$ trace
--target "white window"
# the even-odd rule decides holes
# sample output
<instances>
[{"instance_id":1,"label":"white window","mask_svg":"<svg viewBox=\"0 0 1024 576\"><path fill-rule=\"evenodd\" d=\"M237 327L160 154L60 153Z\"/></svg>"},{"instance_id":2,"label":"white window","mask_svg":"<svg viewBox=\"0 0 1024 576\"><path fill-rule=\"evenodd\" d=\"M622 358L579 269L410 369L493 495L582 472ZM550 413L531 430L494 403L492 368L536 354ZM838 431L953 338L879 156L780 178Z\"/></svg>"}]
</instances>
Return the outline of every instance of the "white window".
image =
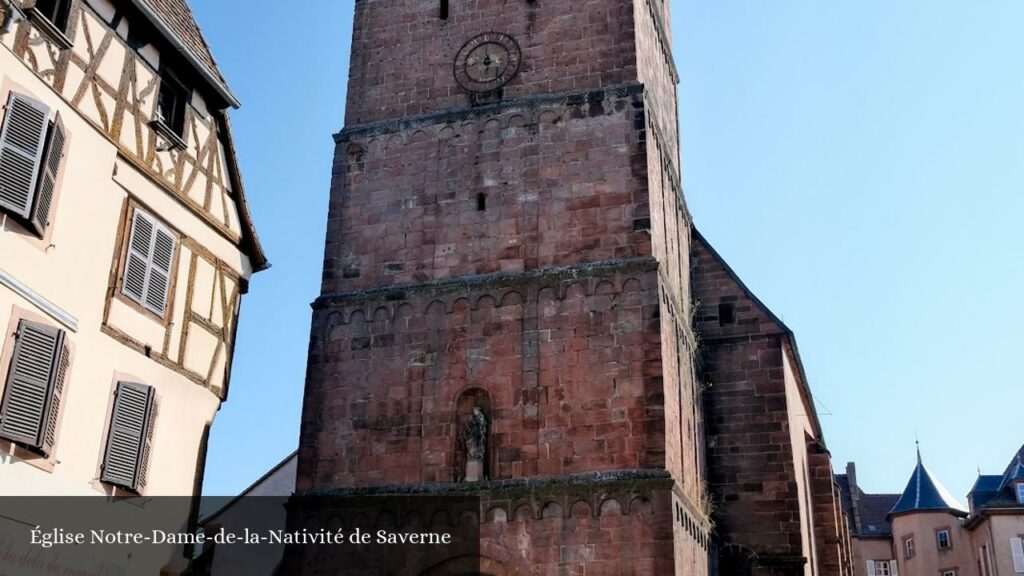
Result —
<instances>
[{"instance_id":1,"label":"white window","mask_svg":"<svg viewBox=\"0 0 1024 576\"><path fill-rule=\"evenodd\" d=\"M892 576L890 569L889 561L876 561L875 564L876 569L875 572L876 576Z\"/></svg>"},{"instance_id":2,"label":"white window","mask_svg":"<svg viewBox=\"0 0 1024 576\"><path fill-rule=\"evenodd\" d=\"M943 529L936 532L937 540L937 545L939 549L947 549L951 548L951 542L950 531L947 529Z\"/></svg>"},{"instance_id":3,"label":"white window","mask_svg":"<svg viewBox=\"0 0 1024 576\"><path fill-rule=\"evenodd\" d=\"M946 570L942 572L942 576L957 576L957 574L956 570Z\"/></svg>"},{"instance_id":4,"label":"white window","mask_svg":"<svg viewBox=\"0 0 1024 576\"><path fill-rule=\"evenodd\" d=\"M978 560L981 570L981 576L991 576L991 560L989 556L989 548L987 544L983 544L979 549L979 555Z\"/></svg>"},{"instance_id":5,"label":"white window","mask_svg":"<svg viewBox=\"0 0 1024 576\"><path fill-rule=\"evenodd\" d=\"M1011 538L1010 542L1014 568L1014 572L1018 574L1024 574L1024 543L1022 543L1022 538L1019 537L1015 538Z\"/></svg>"},{"instance_id":6,"label":"white window","mask_svg":"<svg viewBox=\"0 0 1024 576\"><path fill-rule=\"evenodd\" d=\"M1016 490L1018 503L1024 504L1024 482L1016 484Z\"/></svg>"},{"instance_id":7,"label":"white window","mask_svg":"<svg viewBox=\"0 0 1024 576\"><path fill-rule=\"evenodd\" d=\"M905 552L905 558L909 559L915 556L915 546L913 537L909 537L904 540Z\"/></svg>"}]
</instances>

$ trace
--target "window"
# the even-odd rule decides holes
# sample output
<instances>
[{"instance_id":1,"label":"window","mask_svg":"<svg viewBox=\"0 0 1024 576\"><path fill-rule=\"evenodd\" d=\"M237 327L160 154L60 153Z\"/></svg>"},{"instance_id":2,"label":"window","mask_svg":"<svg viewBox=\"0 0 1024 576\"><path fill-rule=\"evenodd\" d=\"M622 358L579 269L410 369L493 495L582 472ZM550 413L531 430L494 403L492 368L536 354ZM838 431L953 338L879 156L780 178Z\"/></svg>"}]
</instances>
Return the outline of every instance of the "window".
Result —
<instances>
[{"instance_id":1,"label":"window","mask_svg":"<svg viewBox=\"0 0 1024 576\"><path fill-rule=\"evenodd\" d=\"M0 436L48 457L52 452L55 445L58 419L70 360L70 351L65 341L65 334L62 330L43 324L22 320L17 329L11 362L7 373L0 411Z\"/></svg>"},{"instance_id":2,"label":"window","mask_svg":"<svg viewBox=\"0 0 1024 576\"><path fill-rule=\"evenodd\" d=\"M66 133L58 113L53 123L49 121L50 109L46 104L16 92L10 92L0 133L0 210L12 215L42 237L51 220L51 211L55 192L57 177L65 150Z\"/></svg>"},{"instance_id":3,"label":"window","mask_svg":"<svg viewBox=\"0 0 1024 576\"><path fill-rule=\"evenodd\" d=\"M946 570L942 571L942 576L957 576L957 571L955 570Z\"/></svg>"},{"instance_id":4,"label":"window","mask_svg":"<svg viewBox=\"0 0 1024 576\"><path fill-rule=\"evenodd\" d=\"M60 49L71 49L72 43L66 35L69 27L71 11L73 0L35 0L34 4L26 10L35 25L36 29Z\"/></svg>"},{"instance_id":5,"label":"window","mask_svg":"<svg viewBox=\"0 0 1024 576\"><path fill-rule=\"evenodd\" d=\"M167 304L169 285L176 247L175 235L143 211L136 209L133 216L123 273L121 290L123 294L133 301L162 318L164 318Z\"/></svg>"},{"instance_id":6,"label":"window","mask_svg":"<svg viewBox=\"0 0 1024 576\"><path fill-rule=\"evenodd\" d=\"M185 114L189 96L188 91L174 73L167 69L163 69L160 74L161 78L157 101L156 118L153 126L177 146L184 148L184 143L181 139L185 133Z\"/></svg>"},{"instance_id":7,"label":"window","mask_svg":"<svg viewBox=\"0 0 1024 576\"><path fill-rule=\"evenodd\" d=\"M937 545L940 550L943 550L951 548L951 540L950 531L947 529L942 529L936 532L937 541Z\"/></svg>"},{"instance_id":8,"label":"window","mask_svg":"<svg viewBox=\"0 0 1024 576\"><path fill-rule=\"evenodd\" d=\"M1021 482L1016 485L1016 490L1017 500L1019 504L1024 504L1024 482Z\"/></svg>"},{"instance_id":9,"label":"window","mask_svg":"<svg viewBox=\"0 0 1024 576\"><path fill-rule=\"evenodd\" d=\"M45 18L56 28L62 32L66 33L70 14L71 0L36 0L32 10L36 13Z\"/></svg>"},{"instance_id":10,"label":"window","mask_svg":"<svg viewBox=\"0 0 1024 576\"><path fill-rule=\"evenodd\" d=\"M101 471L101 480L106 483L141 493L146 483L147 474L157 410L153 387L131 382L119 382L116 388Z\"/></svg>"},{"instance_id":11,"label":"window","mask_svg":"<svg viewBox=\"0 0 1024 576\"><path fill-rule=\"evenodd\" d=\"M987 544L983 544L979 549L979 554L978 559L981 576L992 576L991 567L991 560L989 556L989 548Z\"/></svg>"},{"instance_id":12,"label":"window","mask_svg":"<svg viewBox=\"0 0 1024 576\"><path fill-rule=\"evenodd\" d=\"M720 303L718 307L719 325L722 326L734 324L736 321L734 304L730 303Z\"/></svg>"},{"instance_id":13,"label":"window","mask_svg":"<svg viewBox=\"0 0 1024 576\"><path fill-rule=\"evenodd\" d=\"M1019 574L1024 574L1024 543L1020 537L1010 538L1010 545L1012 558L1014 569L1014 573Z\"/></svg>"},{"instance_id":14,"label":"window","mask_svg":"<svg viewBox=\"0 0 1024 576\"><path fill-rule=\"evenodd\" d=\"M896 560L869 560L867 563L867 576L897 576Z\"/></svg>"},{"instance_id":15,"label":"window","mask_svg":"<svg viewBox=\"0 0 1024 576\"><path fill-rule=\"evenodd\" d=\"M440 0L440 18L443 20L447 20L449 16L449 0Z\"/></svg>"},{"instance_id":16,"label":"window","mask_svg":"<svg viewBox=\"0 0 1024 576\"><path fill-rule=\"evenodd\" d=\"M913 537L909 537L904 540L905 558L909 559L914 557L915 553L915 545Z\"/></svg>"}]
</instances>

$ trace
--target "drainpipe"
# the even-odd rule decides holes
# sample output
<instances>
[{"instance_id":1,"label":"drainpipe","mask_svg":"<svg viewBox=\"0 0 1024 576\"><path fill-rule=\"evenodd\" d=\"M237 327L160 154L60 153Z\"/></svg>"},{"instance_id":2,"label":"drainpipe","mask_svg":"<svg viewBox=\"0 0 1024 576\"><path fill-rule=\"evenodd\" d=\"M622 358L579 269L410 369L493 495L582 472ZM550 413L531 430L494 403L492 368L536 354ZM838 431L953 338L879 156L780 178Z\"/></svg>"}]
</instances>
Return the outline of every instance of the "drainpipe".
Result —
<instances>
[{"instance_id":1,"label":"drainpipe","mask_svg":"<svg viewBox=\"0 0 1024 576\"><path fill-rule=\"evenodd\" d=\"M13 0L3 0L5 10L5 14L3 19L2 26L0 26L0 38L10 32L18 21L24 18L24 14L18 6L14 4Z\"/></svg>"}]
</instances>

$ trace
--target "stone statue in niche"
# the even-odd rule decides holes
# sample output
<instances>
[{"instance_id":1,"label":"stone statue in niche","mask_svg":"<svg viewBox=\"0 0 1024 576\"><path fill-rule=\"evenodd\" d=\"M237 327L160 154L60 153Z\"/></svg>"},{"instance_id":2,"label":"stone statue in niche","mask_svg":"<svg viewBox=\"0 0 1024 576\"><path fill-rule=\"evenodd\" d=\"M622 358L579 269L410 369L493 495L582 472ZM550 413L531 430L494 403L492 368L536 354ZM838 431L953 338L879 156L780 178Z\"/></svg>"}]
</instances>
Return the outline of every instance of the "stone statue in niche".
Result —
<instances>
[{"instance_id":1,"label":"stone statue in niche","mask_svg":"<svg viewBox=\"0 0 1024 576\"><path fill-rule=\"evenodd\" d=\"M463 430L463 437L466 449L466 460L465 481L470 482L478 481L483 479L484 465L486 456L488 423L487 418L479 406L475 406Z\"/></svg>"}]
</instances>

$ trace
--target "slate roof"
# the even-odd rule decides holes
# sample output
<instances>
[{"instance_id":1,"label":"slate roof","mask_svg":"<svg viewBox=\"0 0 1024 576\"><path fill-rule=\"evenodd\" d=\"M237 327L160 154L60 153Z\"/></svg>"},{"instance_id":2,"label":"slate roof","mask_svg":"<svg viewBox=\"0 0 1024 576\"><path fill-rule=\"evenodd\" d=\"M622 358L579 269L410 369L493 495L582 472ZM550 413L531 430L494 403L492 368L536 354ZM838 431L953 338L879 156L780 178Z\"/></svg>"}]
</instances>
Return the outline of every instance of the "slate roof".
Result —
<instances>
[{"instance_id":1,"label":"slate roof","mask_svg":"<svg viewBox=\"0 0 1024 576\"><path fill-rule=\"evenodd\" d=\"M959 515L966 515L967 511L930 472L924 465L919 452L917 464L905 489L897 502L888 513L889 517L898 514L916 511L947 511Z\"/></svg>"},{"instance_id":2,"label":"slate roof","mask_svg":"<svg viewBox=\"0 0 1024 576\"><path fill-rule=\"evenodd\" d=\"M891 525L888 519L888 513L900 498L901 494L866 494L859 487L855 488L858 494L856 507L854 504L847 474L838 474L836 479L839 486L843 503L843 510L847 517L848 523L855 536L862 538L879 537L892 537Z\"/></svg>"},{"instance_id":3,"label":"slate roof","mask_svg":"<svg viewBox=\"0 0 1024 576\"><path fill-rule=\"evenodd\" d=\"M194 16L186 0L131 0L132 3L164 33L175 47L197 70L230 105L235 107L239 105L236 97L231 93Z\"/></svg>"},{"instance_id":4,"label":"slate roof","mask_svg":"<svg viewBox=\"0 0 1024 576\"><path fill-rule=\"evenodd\" d=\"M185 0L144 0L174 32L183 43L192 50L204 66L220 80L224 81L210 50L189 6Z\"/></svg>"},{"instance_id":5,"label":"slate roof","mask_svg":"<svg viewBox=\"0 0 1024 576\"><path fill-rule=\"evenodd\" d=\"M1024 507L1016 500L1015 485L1020 481L1024 481L1024 446L1022 446L1012 458L1002 475L979 475L969 494L973 513L985 508Z\"/></svg>"},{"instance_id":6,"label":"slate roof","mask_svg":"<svg viewBox=\"0 0 1024 576\"><path fill-rule=\"evenodd\" d=\"M1011 460L1003 474L1000 489L1004 488L1014 482L1024 480L1024 444L1021 447Z\"/></svg>"}]
</instances>

